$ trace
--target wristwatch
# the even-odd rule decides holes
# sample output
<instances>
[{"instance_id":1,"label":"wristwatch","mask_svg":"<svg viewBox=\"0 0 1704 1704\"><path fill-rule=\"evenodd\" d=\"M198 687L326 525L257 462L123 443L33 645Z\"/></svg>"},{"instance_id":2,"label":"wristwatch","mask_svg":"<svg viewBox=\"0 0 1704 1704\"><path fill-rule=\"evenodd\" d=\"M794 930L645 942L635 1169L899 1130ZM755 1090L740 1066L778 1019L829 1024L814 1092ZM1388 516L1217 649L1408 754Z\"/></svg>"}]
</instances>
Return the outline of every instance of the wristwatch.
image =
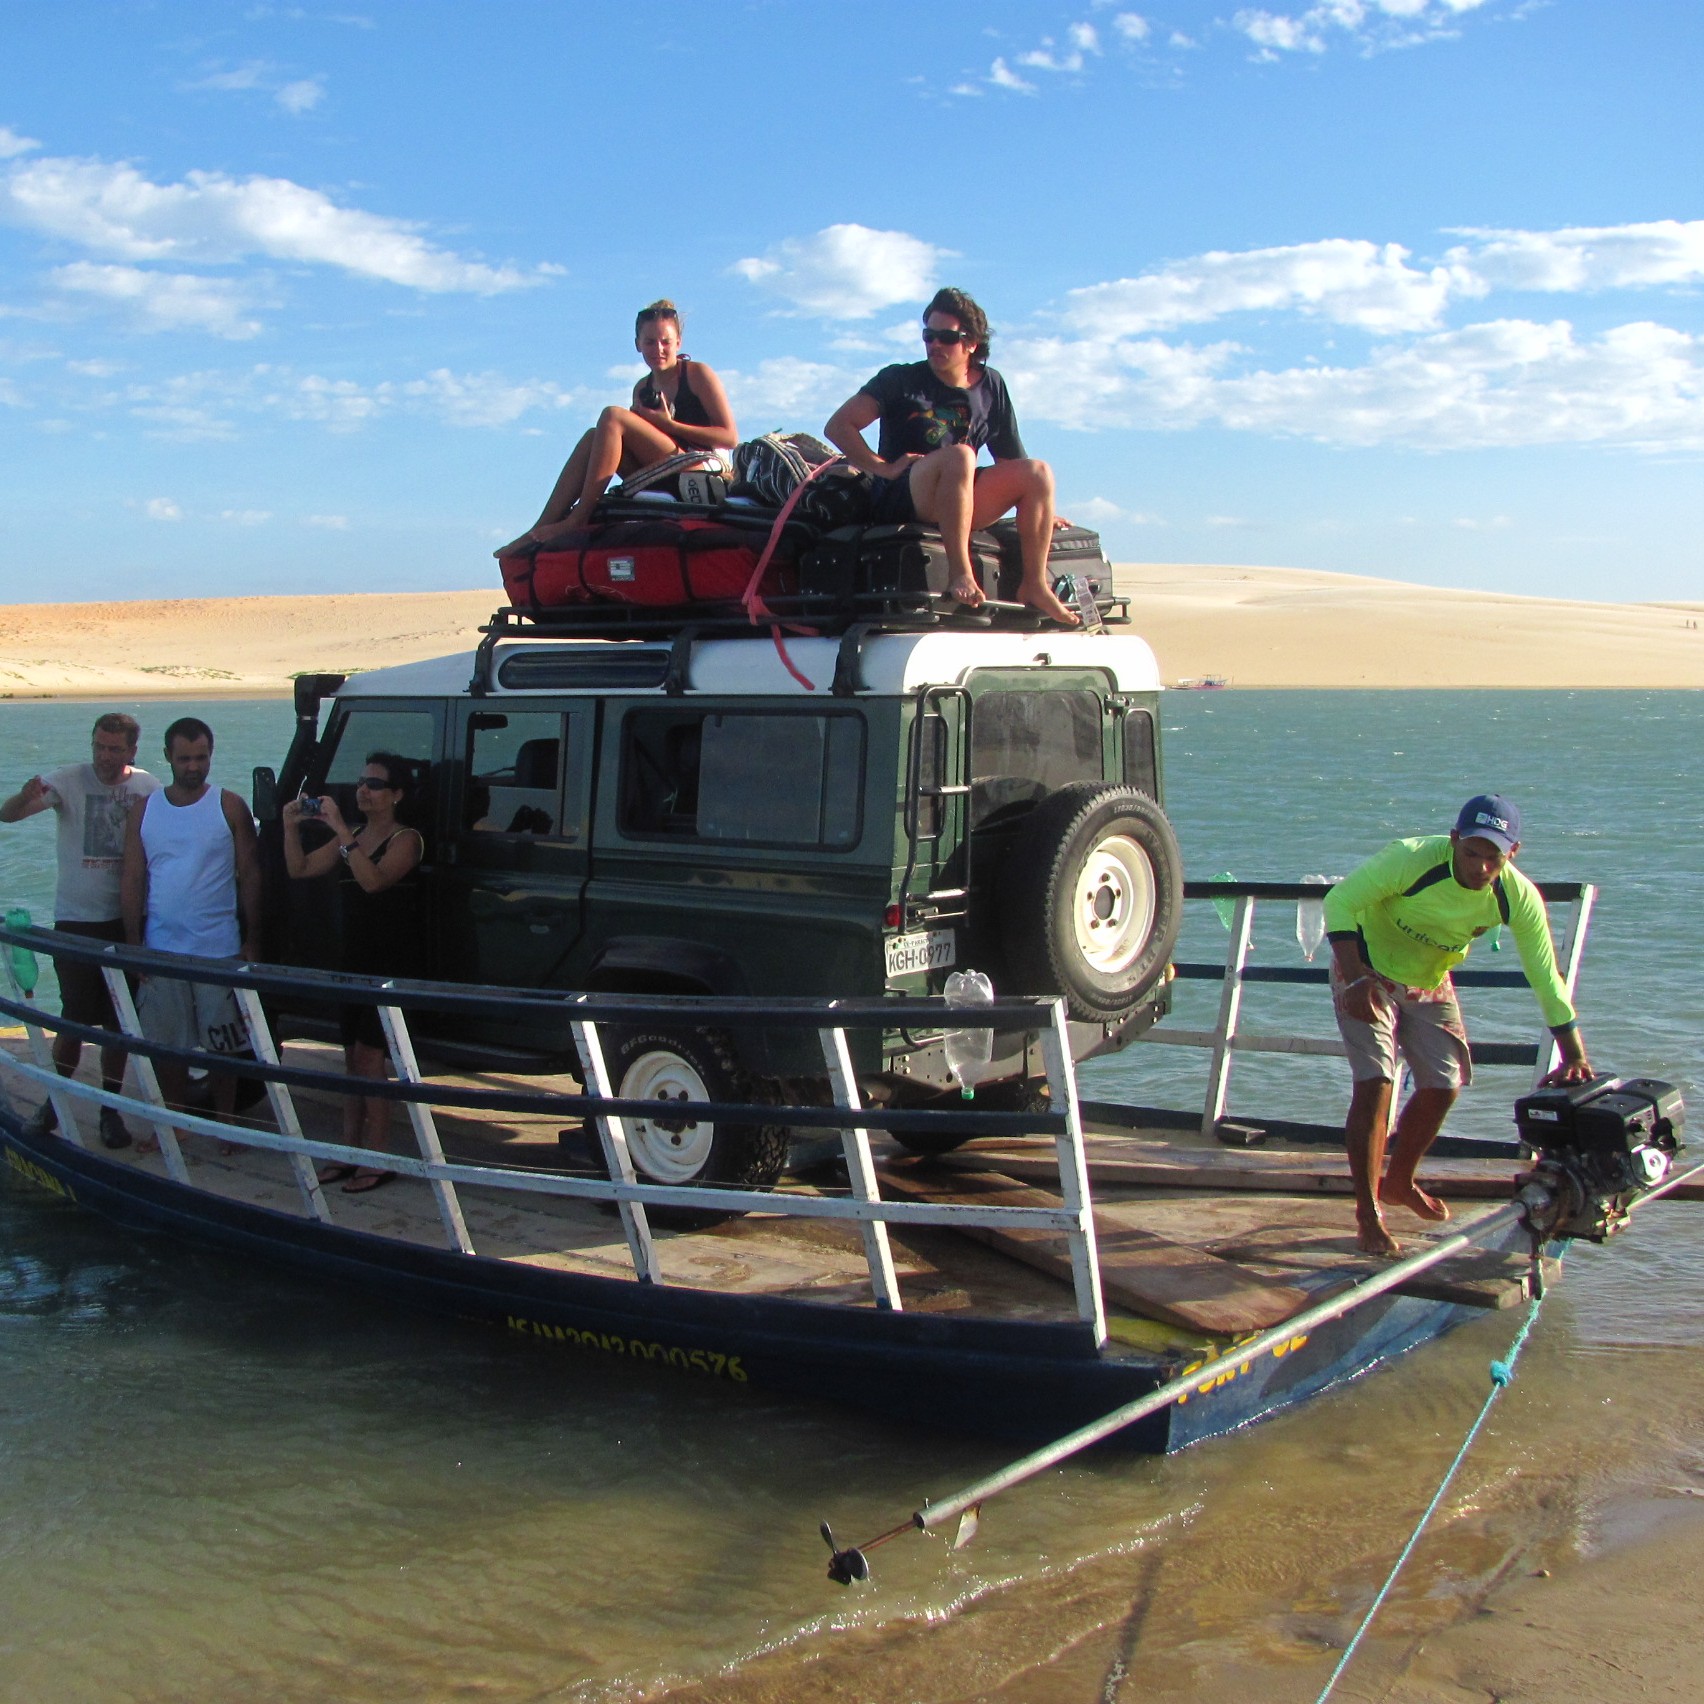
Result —
<instances>
[{"instance_id":1,"label":"wristwatch","mask_svg":"<svg viewBox=\"0 0 1704 1704\"><path fill-rule=\"evenodd\" d=\"M358 848L358 841L352 841L348 843L340 843L339 852L342 859L347 863L351 856L352 851Z\"/></svg>"}]
</instances>

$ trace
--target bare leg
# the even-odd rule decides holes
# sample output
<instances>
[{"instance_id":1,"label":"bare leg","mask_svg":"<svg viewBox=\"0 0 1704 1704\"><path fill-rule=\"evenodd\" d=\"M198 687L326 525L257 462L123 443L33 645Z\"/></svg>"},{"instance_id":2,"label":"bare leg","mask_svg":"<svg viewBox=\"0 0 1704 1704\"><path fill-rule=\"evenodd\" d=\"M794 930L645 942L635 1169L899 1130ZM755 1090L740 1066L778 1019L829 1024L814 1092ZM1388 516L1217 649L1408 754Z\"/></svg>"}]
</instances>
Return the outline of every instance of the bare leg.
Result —
<instances>
[{"instance_id":1,"label":"bare leg","mask_svg":"<svg viewBox=\"0 0 1704 1704\"><path fill-rule=\"evenodd\" d=\"M108 1046L101 1049L101 1067L103 1086L111 1092L122 1092L127 1056L126 1051L120 1046Z\"/></svg>"},{"instance_id":2,"label":"bare leg","mask_svg":"<svg viewBox=\"0 0 1704 1704\"><path fill-rule=\"evenodd\" d=\"M612 406L604 410L590 436L581 488L561 520L536 525L531 536L541 544L550 544L567 534L587 527L599 499L618 473L625 474L661 461L676 452L675 441L627 408ZM558 487L564 490L569 469Z\"/></svg>"},{"instance_id":3,"label":"bare leg","mask_svg":"<svg viewBox=\"0 0 1704 1704\"><path fill-rule=\"evenodd\" d=\"M581 437L557 479L549 498L534 527L493 553L500 558L532 545L536 529L560 521L570 510L584 487L595 429L588 429Z\"/></svg>"},{"instance_id":4,"label":"bare leg","mask_svg":"<svg viewBox=\"0 0 1704 1704\"><path fill-rule=\"evenodd\" d=\"M1379 1181L1383 1174L1393 1084L1383 1078L1362 1080L1355 1082L1345 1130L1346 1148L1356 1201L1357 1243L1362 1252L1391 1257L1399 1252L1399 1246L1386 1230L1379 1207Z\"/></svg>"},{"instance_id":5,"label":"bare leg","mask_svg":"<svg viewBox=\"0 0 1704 1704\"><path fill-rule=\"evenodd\" d=\"M354 1144L380 1152L387 1151L392 1102L385 1098L351 1096L345 1105L356 1109L359 1122ZM385 1051L357 1041L349 1049L350 1074L381 1082L387 1078L389 1062Z\"/></svg>"},{"instance_id":6,"label":"bare leg","mask_svg":"<svg viewBox=\"0 0 1704 1704\"><path fill-rule=\"evenodd\" d=\"M1447 1205L1418 1186L1415 1179L1418 1166L1433 1144L1459 1092L1453 1089L1427 1088L1415 1090L1401 1110L1396 1123L1388 1172L1379 1188L1380 1202L1406 1207L1423 1220L1440 1223L1450 1217Z\"/></svg>"},{"instance_id":7,"label":"bare leg","mask_svg":"<svg viewBox=\"0 0 1704 1704\"><path fill-rule=\"evenodd\" d=\"M1015 506L1023 564L1018 600L1049 618L1067 625L1080 625L1080 616L1053 593L1047 571L1055 519L1053 475L1047 463L1036 460L1003 461L980 471L976 478L970 526L983 527Z\"/></svg>"},{"instance_id":8,"label":"bare leg","mask_svg":"<svg viewBox=\"0 0 1704 1704\"><path fill-rule=\"evenodd\" d=\"M54 1036L51 1050L55 1067L59 1075L69 1077L74 1075L81 1055L81 1042L77 1037L61 1033Z\"/></svg>"},{"instance_id":9,"label":"bare leg","mask_svg":"<svg viewBox=\"0 0 1704 1704\"><path fill-rule=\"evenodd\" d=\"M910 483L911 500L919 517L939 527L948 562L950 596L973 609L986 600L976 579L969 555L969 538L974 487L975 453L968 446L954 445L930 453L911 466Z\"/></svg>"}]
</instances>

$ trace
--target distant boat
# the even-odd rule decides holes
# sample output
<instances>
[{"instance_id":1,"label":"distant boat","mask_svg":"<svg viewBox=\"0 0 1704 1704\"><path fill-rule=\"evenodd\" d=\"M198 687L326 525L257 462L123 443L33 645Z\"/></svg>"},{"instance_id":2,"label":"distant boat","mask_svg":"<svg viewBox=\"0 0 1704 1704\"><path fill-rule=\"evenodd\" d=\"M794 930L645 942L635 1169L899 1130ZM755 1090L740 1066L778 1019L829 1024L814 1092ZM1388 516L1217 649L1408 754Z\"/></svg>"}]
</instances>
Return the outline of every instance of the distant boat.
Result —
<instances>
[{"instance_id":1,"label":"distant boat","mask_svg":"<svg viewBox=\"0 0 1704 1704\"><path fill-rule=\"evenodd\" d=\"M1175 683L1175 688L1183 690L1214 690L1227 688L1230 683L1228 676L1218 675L1204 675L1193 677L1180 677Z\"/></svg>"}]
</instances>

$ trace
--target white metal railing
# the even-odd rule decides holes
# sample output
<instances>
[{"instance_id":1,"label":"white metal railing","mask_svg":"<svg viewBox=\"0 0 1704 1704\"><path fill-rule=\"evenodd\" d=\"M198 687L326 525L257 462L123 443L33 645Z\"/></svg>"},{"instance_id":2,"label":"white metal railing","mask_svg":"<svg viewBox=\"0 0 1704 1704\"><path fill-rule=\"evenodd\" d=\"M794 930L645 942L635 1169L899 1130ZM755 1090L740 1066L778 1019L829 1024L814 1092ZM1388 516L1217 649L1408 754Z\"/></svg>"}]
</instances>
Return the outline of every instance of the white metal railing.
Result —
<instances>
[{"instance_id":1,"label":"white metal railing","mask_svg":"<svg viewBox=\"0 0 1704 1704\"><path fill-rule=\"evenodd\" d=\"M902 1302L888 1239L889 1225L1049 1230L1068 1239L1078 1315L1101 1346L1106 1328L1082 1126L1063 1001L1032 1001L1051 1093L1062 1205L1022 1207L884 1199L879 1190L869 1135L885 1115L861 1106L844 1024L824 1023L818 1032L834 1107L849 1116L838 1126L851 1188L846 1196L658 1184L639 1179L631 1157L627 1114L600 1105L618 1099L611 1085L597 1019L574 1010L595 997L563 995L555 1002L573 1035L586 1096L551 1095L565 1117L592 1117L602 1148L607 1178L452 1161L445 1156L403 1007L388 1000L431 992L423 985L376 979L338 978L337 999L367 998L378 1008L396 1081L424 1092L406 1099L416 1154L374 1151L305 1135L289 1084L268 1076L265 1090L274 1129L222 1121L167 1105L149 1051L128 1049L139 1093L124 1095L56 1073L46 1035L66 1023L39 1011L20 986L8 951L0 951L13 998L0 1004L25 1026L30 1059L0 1054L11 1075L45 1093L57 1111L59 1138L87 1151L77 1108L110 1107L150 1125L168 1175L178 1185L199 1189L180 1132L287 1155L305 1216L330 1225L332 1212L316 1176L316 1162L373 1165L428 1183L435 1197L446 1246L465 1255L477 1253L457 1189L467 1187L616 1203L636 1280L665 1283L646 1209L666 1207L836 1220L859 1225L876 1306L899 1311ZM107 947L99 956L122 1035L98 1034L150 1046L138 1020L124 968L232 986L255 1058L261 1068L282 1066L279 1050L257 988L241 984L253 972L275 985L292 974L273 967L227 967ZM715 1000L656 1001L648 1009L681 1024L717 1024ZM65 936L0 929L0 938L51 955ZM762 1113L780 1123L822 1122L822 1108L765 1106ZM328 1074L314 1086L361 1095L368 1080ZM951 1008L952 1024L1011 1023L972 1008ZM493 1000L539 1001L536 991L488 990ZM623 1014L644 1012L647 1003L629 1000ZM216 1070L219 1056L198 1055Z\"/></svg>"},{"instance_id":2,"label":"white metal railing","mask_svg":"<svg viewBox=\"0 0 1704 1704\"><path fill-rule=\"evenodd\" d=\"M1209 1050L1211 1057L1200 1130L1203 1136L1212 1136L1228 1111L1233 1061L1238 1053L1346 1056L1341 1038L1242 1029L1243 996L1248 983L1280 979L1250 968L1255 907L1260 896L1282 903L1317 903L1326 889L1310 885L1217 882L1189 884L1188 897L1230 899L1233 906L1217 1020L1211 1029L1192 1029L1166 1023L1151 1028L1138 1039L1146 1043ZM1585 884L1553 884L1573 896L1558 967L1570 999L1575 991L1597 887ZM1503 1053L1535 1052L1533 1086L1553 1069L1558 1057L1557 1044L1548 1029L1542 1029L1535 1048L1478 1044L1475 1053L1495 1063ZM1461 985L1511 985L1525 981L1519 973L1462 971L1455 975ZM1284 982L1328 982L1328 968L1280 974ZM1218 967L1189 965L1178 969L1218 975Z\"/></svg>"}]
</instances>

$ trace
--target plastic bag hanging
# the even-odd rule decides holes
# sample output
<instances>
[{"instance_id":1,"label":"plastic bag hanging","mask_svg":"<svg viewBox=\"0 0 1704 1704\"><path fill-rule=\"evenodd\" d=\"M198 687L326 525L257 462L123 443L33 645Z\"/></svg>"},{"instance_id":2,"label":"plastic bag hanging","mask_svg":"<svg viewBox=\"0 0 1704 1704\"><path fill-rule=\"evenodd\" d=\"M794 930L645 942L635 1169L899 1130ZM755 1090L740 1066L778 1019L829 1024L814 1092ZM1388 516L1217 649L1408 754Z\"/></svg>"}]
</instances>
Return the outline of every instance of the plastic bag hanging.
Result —
<instances>
[{"instance_id":1,"label":"plastic bag hanging","mask_svg":"<svg viewBox=\"0 0 1704 1704\"><path fill-rule=\"evenodd\" d=\"M11 975L22 997L32 999L39 980L39 964L35 952L26 946L12 944L7 948ZM32 920L27 908L17 907L6 911L5 922L8 929L21 930L31 928Z\"/></svg>"},{"instance_id":2,"label":"plastic bag hanging","mask_svg":"<svg viewBox=\"0 0 1704 1704\"><path fill-rule=\"evenodd\" d=\"M1231 897L1222 898L1213 897L1212 904L1222 926L1228 931L1232 926L1235 909L1235 899ZM1237 880L1232 873L1225 871L1210 878L1211 884L1232 884Z\"/></svg>"},{"instance_id":3,"label":"plastic bag hanging","mask_svg":"<svg viewBox=\"0 0 1704 1704\"><path fill-rule=\"evenodd\" d=\"M1324 939L1323 895L1321 899L1304 898L1297 901L1296 937L1306 959L1311 963ZM1298 878L1302 884L1330 888L1343 878L1314 873Z\"/></svg>"},{"instance_id":4,"label":"plastic bag hanging","mask_svg":"<svg viewBox=\"0 0 1704 1704\"><path fill-rule=\"evenodd\" d=\"M946 1029L942 1035L946 1066L959 1086L964 1099L973 1099L975 1085L986 1072L992 1057L993 1032L989 1027ZM949 1006L965 1007L991 1004L994 998L993 985L985 973L973 969L953 972L946 980L944 997Z\"/></svg>"}]
</instances>

